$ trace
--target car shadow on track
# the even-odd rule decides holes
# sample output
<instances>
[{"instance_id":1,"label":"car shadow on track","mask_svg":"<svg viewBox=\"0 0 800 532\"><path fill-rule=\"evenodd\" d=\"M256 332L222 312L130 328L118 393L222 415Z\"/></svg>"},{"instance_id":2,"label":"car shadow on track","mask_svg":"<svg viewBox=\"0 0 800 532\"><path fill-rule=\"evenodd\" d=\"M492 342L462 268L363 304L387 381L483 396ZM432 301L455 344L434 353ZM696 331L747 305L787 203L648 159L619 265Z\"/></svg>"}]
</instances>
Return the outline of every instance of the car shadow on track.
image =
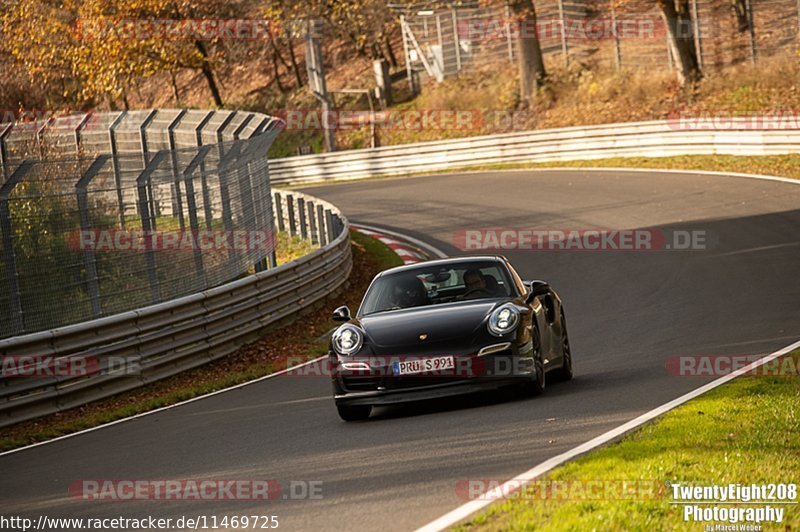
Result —
<instances>
[{"instance_id":1,"label":"car shadow on track","mask_svg":"<svg viewBox=\"0 0 800 532\"><path fill-rule=\"evenodd\" d=\"M569 382L549 381L544 395L535 398L526 395L519 386L504 387L497 390L477 392L449 397L387 406L376 407L367 422L374 421L404 418L463 410L524 401L532 401L545 399L549 396L557 396L566 393L570 393L570 386L586 384L586 378L576 379Z\"/></svg>"}]
</instances>

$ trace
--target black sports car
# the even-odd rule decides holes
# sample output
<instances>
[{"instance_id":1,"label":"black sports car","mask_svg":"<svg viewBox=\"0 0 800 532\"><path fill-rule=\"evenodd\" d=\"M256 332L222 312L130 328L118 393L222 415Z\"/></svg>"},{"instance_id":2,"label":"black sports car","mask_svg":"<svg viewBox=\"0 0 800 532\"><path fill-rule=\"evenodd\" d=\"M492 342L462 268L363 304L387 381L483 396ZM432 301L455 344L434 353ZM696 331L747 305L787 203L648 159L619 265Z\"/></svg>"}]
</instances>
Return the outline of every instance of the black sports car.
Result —
<instances>
[{"instance_id":1,"label":"black sports car","mask_svg":"<svg viewBox=\"0 0 800 532\"><path fill-rule=\"evenodd\" d=\"M340 417L347 421L366 419L374 406L429 399L520 383L531 396L544 392L547 371L557 370L561 379L572 378L572 362L564 312L559 295L544 281L523 281L504 256L487 256L434 260L390 269L376 276L366 293L356 316L352 317L347 306L334 310L334 320L346 322L332 334L329 351L335 401Z\"/></svg>"}]
</instances>

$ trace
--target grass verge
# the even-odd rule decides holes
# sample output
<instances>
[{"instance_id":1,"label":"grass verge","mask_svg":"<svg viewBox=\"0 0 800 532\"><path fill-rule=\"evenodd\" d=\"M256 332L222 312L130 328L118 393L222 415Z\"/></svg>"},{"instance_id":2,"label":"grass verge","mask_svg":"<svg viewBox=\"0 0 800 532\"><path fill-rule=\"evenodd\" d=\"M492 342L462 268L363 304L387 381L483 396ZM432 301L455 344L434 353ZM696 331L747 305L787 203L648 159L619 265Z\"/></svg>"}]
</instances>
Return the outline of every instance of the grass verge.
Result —
<instances>
[{"instance_id":1,"label":"grass verge","mask_svg":"<svg viewBox=\"0 0 800 532\"><path fill-rule=\"evenodd\" d=\"M359 305L360 299L374 275L385 269L402 264L401 260L388 246L375 239L351 230L353 269L345 289L335 302L327 301L296 322L277 328L257 341L243 346L234 354L200 367L126 393L69 410L0 429L0 452L86 429L192 398L257 378L285 368L287 357L309 359L325 354L328 341L323 337L336 324L330 318L332 307L345 304L354 309Z\"/></svg>"},{"instance_id":2,"label":"grass verge","mask_svg":"<svg viewBox=\"0 0 800 532\"><path fill-rule=\"evenodd\" d=\"M797 483L800 476L800 428L800 380L796 373L791 376L744 376L717 388L677 408L618 442L556 469L522 493L494 505L458 530L683 530L690 526L697 530L709 523L687 522L682 518L683 506L670 504L672 493L665 485L665 481L699 485ZM541 491L541 486L571 486L562 493L582 494L573 487L588 486L588 481L625 481L640 483L633 486L659 486L659 489L632 490L633 497L541 496L555 491ZM800 507L796 505L773 505L785 509L783 521L776 525L762 522L765 529L788 530L800 527ZM795 369L800 359L800 351L792 354Z\"/></svg>"}]
</instances>

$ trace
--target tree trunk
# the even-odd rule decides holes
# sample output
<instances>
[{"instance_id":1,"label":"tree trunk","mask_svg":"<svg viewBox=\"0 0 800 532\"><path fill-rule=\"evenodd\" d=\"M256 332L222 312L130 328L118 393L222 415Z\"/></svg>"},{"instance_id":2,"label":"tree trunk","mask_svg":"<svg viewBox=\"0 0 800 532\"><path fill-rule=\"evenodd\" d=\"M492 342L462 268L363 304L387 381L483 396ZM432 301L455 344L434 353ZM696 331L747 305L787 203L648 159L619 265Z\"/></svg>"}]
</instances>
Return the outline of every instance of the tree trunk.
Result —
<instances>
[{"instance_id":1,"label":"tree trunk","mask_svg":"<svg viewBox=\"0 0 800 532\"><path fill-rule=\"evenodd\" d=\"M304 84L300 69L295 55L292 42L291 37L287 37L287 42L290 60L296 80L298 87L302 87Z\"/></svg>"},{"instance_id":2,"label":"tree trunk","mask_svg":"<svg viewBox=\"0 0 800 532\"><path fill-rule=\"evenodd\" d=\"M206 79L216 106L221 108L223 106L223 102L215 80L212 68L208 59L208 53L204 43L202 41L196 40L194 44L200 53L202 58L202 64L201 69L203 74Z\"/></svg>"},{"instance_id":3,"label":"tree trunk","mask_svg":"<svg viewBox=\"0 0 800 532\"><path fill-rule=\"evenodd\" d=\"M178 86L177 85L176 73L172 70L170 70L170 74L171 84L174 100L175 98L176 107L181 108L181 103Z\"/></svg>"},{"instance_id":4,"label":"tree trunk","mask_svg":"<svg viewBox=\"0 0 800 532\"><path fill-rule=\"evenodd\" d=\"M702 76L699 65L695 43L691 17L689 0L660 0L663 16L669 35L669 43L672 55L676 62L676 66L679 82L683 85L699 80Z\"/></svg>"},{"instance_id":5,"label":"tree trunk","mask_svg":"<svg viewBox=\"0 0 800 532\"><path fill-rule=\"evenodd\" d=\"M275 79L279 90L281 93L285 93L286 91L285 87L282 84L280 77L280 73L278 63L278 59L279 53L275 50L273 50L273 67Z\"/></svg>"},{"instance_id":6,"label":"tree trunk","mask_svg":"<svg viewBox=\"0 0 800 532\"><path fill-rule=\"evenodd\" d=\"M393 49L391 42L390 36L386 33L384 36L384 41L387 51L390 63L393 69L398 67L398 62ZM458 46L458 43L455 44Z\"/></svg>"},{"instance_id":7,"label":"tree trunk","mask_svg":"<svg viewBox=\"0 0 800 532\"><path fill-rule=\"evenodd\" d=\"M538 35L536 28L536 14L533 0L517 0L510 4L514 14L517 27L517 43L518 61L520 76L520 91L523 102L529 104L536 91L544 85L546 78L546 73Z\"/></svg>"},{"instance_id":8,"label":"tree trunk","mask_svg":"<svg viewBox=\"0 0 800 532\"><path fill-rule=\"evenodd\" d=\"M748 13L745 0L732 0L732 5L737 19L738 27L738 32L744 32L749 30L750 24Z\"/></svg>"}]
</instances>

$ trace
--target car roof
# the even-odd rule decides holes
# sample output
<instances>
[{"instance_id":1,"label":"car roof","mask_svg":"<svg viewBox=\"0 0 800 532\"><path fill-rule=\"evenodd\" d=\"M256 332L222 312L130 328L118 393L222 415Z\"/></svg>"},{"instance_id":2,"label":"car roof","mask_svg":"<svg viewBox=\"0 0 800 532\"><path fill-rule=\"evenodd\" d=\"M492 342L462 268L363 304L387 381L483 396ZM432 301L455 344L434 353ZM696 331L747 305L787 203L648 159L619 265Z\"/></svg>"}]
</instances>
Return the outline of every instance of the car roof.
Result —
<instances>
[{"instance_id":1,"label":"car roof","mask_svg":"<svg viewBox=\"0 0 800 532\"><path fill-rule=\"evenodd\" d=\"M442 266L450 266L462 263L485 261L501 262L505 264L507 260L504 256L498 255L488 255L484 256L472 256L452 257L441 259L436 259L398 266L381 272L377 277L389 274L399 273L405 271L412 271L421 267Z\"/></svg>"}]
</instances>

